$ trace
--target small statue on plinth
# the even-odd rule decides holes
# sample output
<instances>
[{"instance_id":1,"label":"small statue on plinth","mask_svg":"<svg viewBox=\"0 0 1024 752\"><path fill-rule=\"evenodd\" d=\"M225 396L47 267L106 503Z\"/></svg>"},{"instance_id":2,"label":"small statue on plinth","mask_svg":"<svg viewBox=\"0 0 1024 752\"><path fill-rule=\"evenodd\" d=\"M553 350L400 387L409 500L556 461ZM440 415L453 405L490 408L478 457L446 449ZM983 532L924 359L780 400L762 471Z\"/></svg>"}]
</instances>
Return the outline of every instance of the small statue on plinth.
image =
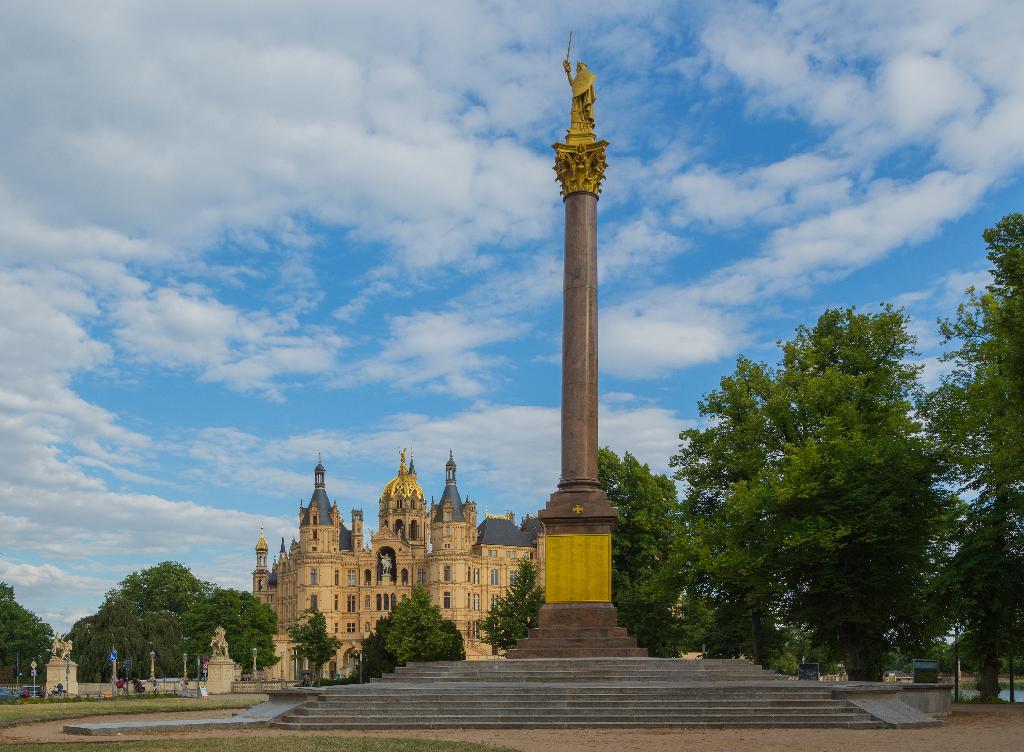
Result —
<instances>
[{"instance_id":1,"label":"small statue on plinth","mask_svg":"<svg viewBox=\"0 0 1024 752\"><path fill-rule=\"evenodd\" d=\"M224 628L219 626L215 630L210 645L213 651L213 657L228 657L228 644L226 640L226 636Z\"/></svg>"},{"instance_id":2,"label":"small statue on plinth","mask_svg":"<svg viewBox=\"0 0 1024 752\"><path fill-rule=\"evenodd\" d=\"M69 661L73 642L70 640L62 639L59 634L55 634L51 646L51 653L53 657L65 661Z\"/></svg>"}]
</instances>

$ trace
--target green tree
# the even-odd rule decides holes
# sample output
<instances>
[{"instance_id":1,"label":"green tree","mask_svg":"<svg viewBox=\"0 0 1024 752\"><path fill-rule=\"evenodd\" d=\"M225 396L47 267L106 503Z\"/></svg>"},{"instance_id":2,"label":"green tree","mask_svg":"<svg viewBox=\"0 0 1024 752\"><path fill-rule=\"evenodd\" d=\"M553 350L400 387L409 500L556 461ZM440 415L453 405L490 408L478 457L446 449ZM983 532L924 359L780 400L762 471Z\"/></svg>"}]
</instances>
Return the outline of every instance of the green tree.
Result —
<instances>
[{"instance_id":1,"label":"green tree","mask_svg":"<svg viewBox=\"0 0 1024 752\"><path fill-rule=\"evenodd\" d=\"M708 470L709 486L690 489L692 540L705 522L713 543L705 564L712 590L719 585L752 614L762 608L761 631L766 617L806 628L817 646L838 646L851 680L878 680L887 651L924 645L937 626L929 620L926 599L951 501L940 485L944 470L939 454L913 413L920 390L913 342L903 313L886 306L879 314L858 314L853 309L825 311L813 328L799 326L794 339L782 345L782 360L776 370L741 360L733 382L704 403L710 427L682 435L699 441L702 455L685 446L675 460L684 481L699 484ZM723 449L726 462L713 452ZM694 459L704 468L689 468Z\"/></svg>"},{"instance_id":2,"label":"green tree","mask_svg":"<svg viewBox=\"0 0 1024 752\"><path fill-rule=\"evenodd\" d=\"M148 677L151 651L155 652L155 669L158 676L177 676L181 669L182 636L179 616L168 611L138 613L128 600L115 595L106 599L96 614L77 620L68 635L73 641L72 657L78 664L78 676L81 681L110 681L112 667L107 657L112 648L119 653L119 674L126 675L126 660L131 658L131 677Z\"/></svg>"},{"instance_id":3,"label":"green tree","mask_svg":"<svg viewBox=\"0 0 1024 752\"><path fill-rule=\"evenodd\" d=\"M363 667L363 678L381 677L383 673L393 673L398 663L397 658L387 649L387 641L392 625L392 617L390 613L388 616L377 621L374 631L362 641Z\"/></svg>"},{"instance_id":4,"label":"green tree","mask_svg":"<svg viewBox=\"0 0 1024 752\"><path fill-rule=\"evenodd\" d=\"M216 588L209 595L198 600L189 607L182 618L182 629L185 639L184 647L191 656L210 655L210 642L217 626L223 627L229 648L229 656L243 667L251 666L252 660L251 650L255 647L257 651L256 660L257 669L274 665L278 660L272 639L277 629L277 615L271 607L261 602L253 594L232 589Z\"/></svg>"},{"instance_id":5,"label":"green tree","mask_svg":"<svg viewBox=\"0 0 1024 752\"><path fill-rule=\"evenodd\" d=\"M427 589L415 584L410 598L403 599L392 611L390 628L386 640L386 647L400 665L413 661L465 660L464 642L454 623L444 618L439 607L431 601Z\"/></svg>"},{"instance_id":6,"label":"green tree","mask_svg":"<svg viewBox=\"0 0 1024 752\"><path fill-rule=\"evenodd\" d=\"M1024 602L1024 213L1006 215L996 226L983 232L993 280L981 294L970 288L954 319L939 322L947 344L956 345L944 358L952 368L926 402L931 425L953 465L955 479L968 501L958 516L955 548L941 578L940 591L946 593L949 616L966 626L965 640L979 663L978 688L983 698L997 697L1000 660L1013 646L1010 636L1019 629Z\"/></svg>"},{"instance_id":7,"label":"green tree","mask_svg":"<svg viewBox=\"0 0 1024 752\"><path fill-rule=\"evenodd\" d=\"M53 635L52 629L35 614L18 603L12 586L0 581L0 668L14 666L19 658L26 676L28 671L24 667L33 659L45 664L49 656L49 650Z\"/></svg>"},{"instance_id":8,"label":"green tree","mask_svg":"<svg viewBox=\"0 0 1024 752\"><path fill-rule=\"evenodd\" d=\"M681 587L671 559L673 543L681 531L681 510L674 483L665 475L652 473L648 465L643 464L627 451L622 458L606 447L599 450L599 480L609 499L619 512L618 526L612 540L613 597L622 623L653 656L678 656L692 638L680 606Z\"/></svg>"},{"instance_id":9,"label":"green tree","mask_svg":"<svg viewBox=\"0 0 1024 752\"><path fill-rule=\"evenodd\" d=\"M539 611L544 602L544 592L537 584L537 570L532 560L528 558L521 558L518 563L514 579L507 593L496 600L480 624L483 642L505 651L514 648L520 639L526 637L530 628L538 626Z\"/></svg>"},{"instance_id":10,"label":"green tree","mask_svg":"<svg viewBox=\"0 0 1024 752\"><path fill-rule=\"evenodd\" d=\"M166 561L154 566L129 574L106 597L123 597L138 613L168 611L181 616L192 606L202 599L210 595L214 588L213 584L197 579L185 565L176 562Z\"/></svg>"},{"instance_id":11,"label":"green tree","mask_svg":"<svg viewBox=\"0 0 1024 752\"><path fill-rule=\"evenodd\" d=\"M316 609L307 609L299 614L299 619L287 629L289 636L294 643L296 652L299 658L307 660L314 668L318 684L322 668L341 647L340 639L328 634L326 620L322 612Z\"/></svg>"}]
</instances>

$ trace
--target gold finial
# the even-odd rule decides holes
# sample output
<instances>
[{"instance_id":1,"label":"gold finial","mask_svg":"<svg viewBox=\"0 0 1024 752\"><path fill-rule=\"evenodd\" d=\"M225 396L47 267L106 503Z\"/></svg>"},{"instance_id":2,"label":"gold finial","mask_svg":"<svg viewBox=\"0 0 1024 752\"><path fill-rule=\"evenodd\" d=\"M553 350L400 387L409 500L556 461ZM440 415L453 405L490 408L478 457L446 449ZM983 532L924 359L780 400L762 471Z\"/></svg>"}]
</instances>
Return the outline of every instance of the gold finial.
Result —
<instances>
[{"instance_id":1,"label":"gold finial","mask_svg":"<svg viewBox=\"0 0 1024 752\"><path fill-rule=\"evenodd\" d=\"M400 452L400 463L399 474L402 475L406 474L407 470L406 463L406 450L403 448Z\"/></svg>"},{"instance_id":2,"label":"gold finial","mask_svg":"<svg viewBox=\"0 0 1024 752\"><path fill-rule=\"evenodd\" d=\"M606 153L607 141L598 141L594 131L595 124L594 105L596 98L594 87L596 76L583 62L577 62L576 75L573 76L569 59L572 37L570 32L569 45L563 66L572 91L571 118L565 142L552 145L556 152L555 173L562 188L561 192L563 196L578 192L589 192L599 195L606 166Z\"/></svg>"}]
</instances>

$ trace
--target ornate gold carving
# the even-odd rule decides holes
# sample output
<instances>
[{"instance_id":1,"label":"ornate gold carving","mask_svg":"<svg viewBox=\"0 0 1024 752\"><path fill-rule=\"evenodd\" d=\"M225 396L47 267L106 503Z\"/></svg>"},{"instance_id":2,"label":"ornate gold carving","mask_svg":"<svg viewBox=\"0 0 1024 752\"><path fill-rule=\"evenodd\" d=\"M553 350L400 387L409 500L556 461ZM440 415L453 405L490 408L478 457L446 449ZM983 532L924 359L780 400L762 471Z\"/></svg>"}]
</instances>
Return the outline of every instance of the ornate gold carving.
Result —
<instances>
[{"instance_id":1,"label":"ornate gold carving","mask_svg":"<svg viewBox=\"0 0 1024 752\"><path fill-rule=\"evenodd\" d=\"M386 484L382 491L381 500L389 504L399 498L416 500L423 504L425 496L422 488L418 483L416 473L410 472L406 464L406 449L400 451L400 465L398 471L398 475Z\"/></svg>"},{"instance_id":2,"label":"ornate gold carving","mask_svg":"<svg viewBox=\"0 0 1024 752\"><path fill-rule=\"evenodd\" d=\"M558 534L546 536L545 569L545 594L547 603L572 602L611 602L611 534Z\"/></svg>"},{"instance_id":3,"label":"ornate gold carving","mask_svg":"<svg viewBox=\"0 0 1024 752\"><path fill-rule=\"evenodd\" d=\"M572 510L575 514L580 515L584 512L584 508L582 504L577 504L572 507Z\"/></svg>"},{"instance_id":4,"label":"ornate gold carving","mask_svg":"<svg viewBox=\"0 0 1024 752\"><path fill-rule=\"evenodd\" d=\"M602 182L607 165L606 154L607 141L602 140L594 143L584 144L573 144L557 143L552 145L556 155L554 170L561 185L561 196L567 196L572 193L583 191L600 195Z\"/></svg>"}]
</instances>

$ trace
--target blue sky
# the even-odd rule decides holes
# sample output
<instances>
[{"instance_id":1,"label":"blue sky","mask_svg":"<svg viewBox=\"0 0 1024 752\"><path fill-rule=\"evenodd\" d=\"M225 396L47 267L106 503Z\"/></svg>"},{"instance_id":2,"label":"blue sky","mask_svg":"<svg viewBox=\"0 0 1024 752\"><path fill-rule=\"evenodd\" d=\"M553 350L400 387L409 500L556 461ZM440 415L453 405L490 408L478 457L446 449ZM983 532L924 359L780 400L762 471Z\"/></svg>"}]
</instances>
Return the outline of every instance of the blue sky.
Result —
<instances>
[{"instance_id":1,"label":"blue sky","mask_svg":"<svg viewBox=\"0 0 1024 752\"><path fill-rule=\"evenodd\" d=\"M323 452L329 491L344 511L362 507L373 525L379 488L394 474L399 448L412 447L426 493L439 495L449 447L458 459L460 488L490 511L535 512L557 480L562 213L550 146L568 127L569 91L560 66L570 28L575 54L597 72L597 132L612 143L599 211L601 441L665 471L682 429L698 424L696 402L742 354L774 361L774 343L830 305L896 303L912 314L927 382L941 376L935 317L952 313L966 286L987 280L981 231L1020 206L1024 139L1024 6L1017 2L630 2L597 3L30 3L0 9L0 433L0 578L15 585L19 598L60 629L95 609L104 592L128 572L170 557L223 585L247 587L260 524L273 539L294 534L298 501L309 497L316 452Z\"/></svg>"}]
</instances>

